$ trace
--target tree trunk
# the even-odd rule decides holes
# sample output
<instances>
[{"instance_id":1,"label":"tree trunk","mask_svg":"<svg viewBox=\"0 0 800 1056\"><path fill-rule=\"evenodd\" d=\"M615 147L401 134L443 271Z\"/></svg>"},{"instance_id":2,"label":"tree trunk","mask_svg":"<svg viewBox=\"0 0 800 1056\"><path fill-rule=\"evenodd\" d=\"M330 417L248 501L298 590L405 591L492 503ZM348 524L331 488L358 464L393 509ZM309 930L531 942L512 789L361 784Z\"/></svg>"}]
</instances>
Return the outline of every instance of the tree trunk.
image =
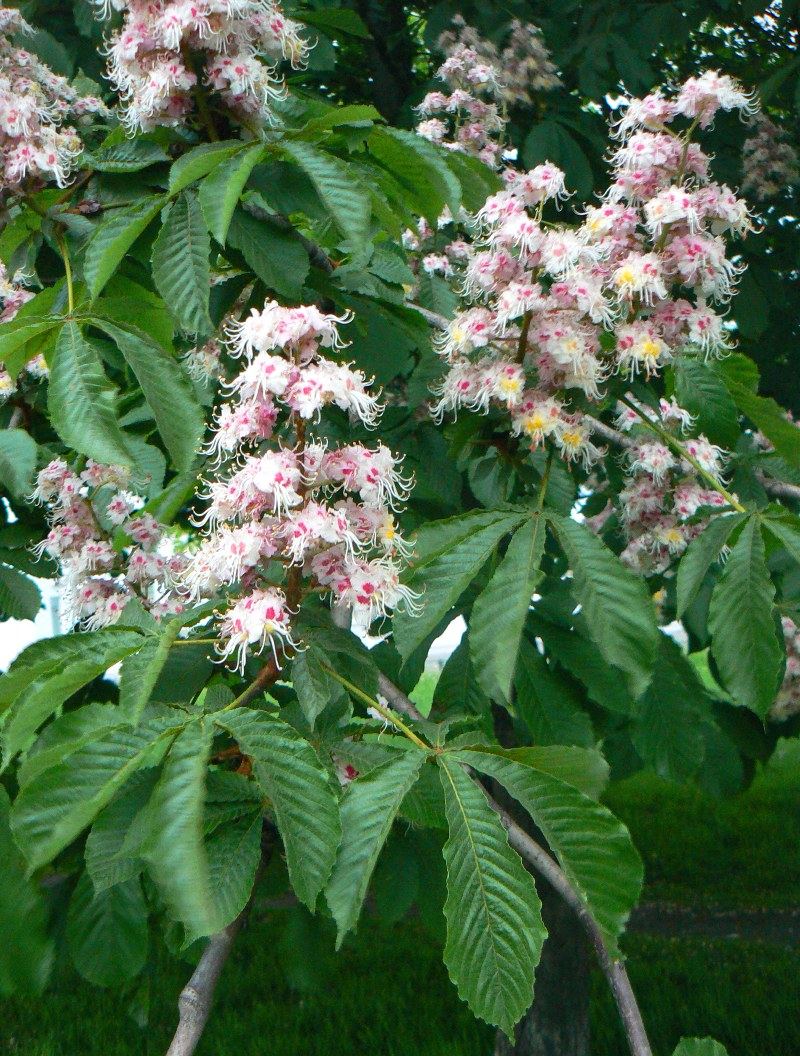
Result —
<instances>
[{"instance_id":1,"label":"tree trunk","mask_svg":"<svg viewBox=\"0 0 800 1056\"><path fill-rule=\"evenodd\" d=\"M517 1026L513 1043L498 1030L495 1047L495 1056L588 1056L590 1035L589 1022L589 956L584 931L577 917L547 883L538 884L542 903L543 918L549 934L544 946L540 963L537 969L533 1005Z\"/></svg>"}]
</instances>

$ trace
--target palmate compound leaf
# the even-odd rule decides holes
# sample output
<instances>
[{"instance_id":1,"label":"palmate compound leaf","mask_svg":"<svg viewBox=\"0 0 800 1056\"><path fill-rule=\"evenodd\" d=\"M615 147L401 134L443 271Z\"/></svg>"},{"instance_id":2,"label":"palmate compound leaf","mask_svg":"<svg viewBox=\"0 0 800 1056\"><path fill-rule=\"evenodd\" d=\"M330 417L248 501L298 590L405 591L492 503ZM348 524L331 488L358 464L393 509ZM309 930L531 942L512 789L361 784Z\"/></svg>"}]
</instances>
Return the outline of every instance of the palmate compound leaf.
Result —
<instances>
[{"instance_id":1,"label":"palmate compound leaf","mask_svg":"<svg viewBox=\"0 0 800 1056\"><path fill-rule=\"evenodd\" d=\"M709 629L712 639L711 649L724 686L739 703L749 708L761 717L765 717L775 698L783 660L782 642L778 639L773 613L774 589L767 566L760 522L757 516L751 516L746 522L725 564L724 571L712 594L709 612Z\"/></svg>"},{"instance_id":2,"label":"palmate compound leaf","mask_svg":"<svg viewBox=\"0 0 800 1056\"><path fill-rule=\"evenodd\" d=\"M213 329L209 314L210 270L210 240L196 196L189 192L184 192L175 200L167 214L152 249L153 280L166 305L181 328L191 334L208 334Z\"/></svg>"},{"instance_id":3,"label":"palmate compound leaf","mask_svg":"<svg viewBox=\"0 0 800 1056\"><path fill-rule=\"evenodd\" d=\"M60 636L31 646L18 657L0 680L0 711L9 708L2 731L3 765L7 765L17 753L28 745L39 727L76 691L142 646L144 639L138 632L111 627L96 631Z\"/></svg>"},{"instance_id":4,"label":"palmate compound leaf","mask_svg":"<svg viewBox=\"0 0 800 1056\"><path fill-rule=\"evenodd\" d=\"M52 942L46 934L46 913L42 890L38 882L26 877L26 863L13 838L9 824L10 803L6 790L0 786L0 936L0 994L41 992L46 982L53 956Z\"/></svg>"},{"instance_id":5,"label":"palmate compound leaf","mask_svg":"<svg viewBox=\"0 0 800 1056\"><path fill-rule=\"evenodd\" d=\"M126 727L100 731L97 738L82 744L59 763L40 773L19 792L12 809L11 822L16 840L27 859L31 871L50 861L86 828L136 771L158 764L175 733L162 721L153 721L132 729Z\"/></svg>"},{"instance_id":6,"label":"palmate compound leaf","mask_svg":"<svg viewBox=\"0 0 800 1056\"><path fill-rule=\"evenodd\" d=\"M612 951L640 894L643 876L642 863L625 826L606 808L588 797L571 784L558 778L537 759L535 752L528 753L523 749L508 753L501 749L479 747L452 753L454 758L497 780L528 812L547 841L571 883L601 928Z\"/></svg>"},{"instance_id":7,"label":"palmate compound leaf","mask_svg":"<svg viewBox=\"0 0 800 1056\"><path fill-rule=\"evenodd\" d=\"M540 576L539 569L544 549L546 530L546 519L537 511L514 534L503 558L486 586L475 601L470 620L469 642L472 662L479 684L489 696L502 702L509 701L520 643L533 592Z\"/></svg>"},{"instance_id":8,"label":"palmate compound leaf","mask_svg":"<svg viewBox=\"0 0 800 1056\"><path fill-rule=\"evenodd\" d=\"M447 897L444 908L447 925L447 941L443 957L453 984L475 1015L500 1028L511 1037L514 1026L532 1003L535 971L547 933L541 918L541 906L534 882L511 846L497 814L491 808L484 792L452 755L446 754L438 758L446 806L449 835L443 851L447 869Z\"/></svg>"},{"instance_id":9,"label":"palmate compound leaf","mask_svg":"<svg viewBox=\"0 0 800 1056\"><path fill-rule=\"evenodd\" d=\"M574 594L581 607L587 630L605 660L620 670L633 696L638 697L646 688L651 678L659 640L654 607L644 580L625 568L618 557L589 529L570 518L549 514L549 520L572 569Z\"/></svg>"},{"instance_id":10,"label":"palmate compound leaf","mask_svg":"<svg viewBox=\"0 0 800 1056\"><path fill-rule=\"evenodd\" d=\"M216 920L203 832L203 820L205 804L205 784L213 732L213 725L203 717L187 723L172 743L147 808L148 833L143 846L143 856L173 919L180 921L192 935L209 935L214 932Z\"/></svg>"},{"instance_id":11,"label":"palmate compound leaf","mask_svg":"<svg viewBox=\"0 0 800 1056\"><path fill-rule=\"evenodd\" d=\"M299 899L313 910L319 894L329 878L341 836L338 806L328 773L321 764L312 746L292 727L276 716L246 708L215 715L215 722L229 733L252 762L254 775L275 814L278 829L284 844L290 880Z\"/></svg>"},{"instance_id":12,"label":"palmate compound leaf","mask_svg":"<svg viewBox=\"0 0 800 1056\"><path fill-rule=\"evenodd\" d=\"M341 801L341 842L332 875L326 889L326 900L337 925L337 947L341 945L345 934L356 926L373 871L397 813L405 797L416 781L426 755L415 748L398 752L395 758L373 769L347 786Z\"/></svg>"},{"instance_id":13,"label":"palmate compound leaf","mask_svg":"<svg viewBox=\"0 0 800 1056\"><path fill-rule=\"evenodd\" d=\"M417 538L417 557L409 583L412 588L424 591L422 613L417 616L400 612L393 619L395 645L405 661L456 602L486 562L500 540L518 527L529 516L527 511L506 509L490 511L481 510L441 521L431 522L420 529Z\"/></svg>"}]
</instances>

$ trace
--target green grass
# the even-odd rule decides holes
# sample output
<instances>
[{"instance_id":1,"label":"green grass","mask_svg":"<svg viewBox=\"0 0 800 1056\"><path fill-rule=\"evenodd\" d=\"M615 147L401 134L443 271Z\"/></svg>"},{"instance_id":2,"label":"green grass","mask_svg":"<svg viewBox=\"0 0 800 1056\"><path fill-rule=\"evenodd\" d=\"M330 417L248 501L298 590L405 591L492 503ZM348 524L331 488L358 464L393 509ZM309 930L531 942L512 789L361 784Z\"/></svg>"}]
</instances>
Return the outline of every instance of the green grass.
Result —
<instances>
[{"instance_id":1,"label":"green grass","mask_svg":"<svg viewBox=\"0 0 800 1056\"><path fill-rule=\"evenodd\" d=\"M646 864L646 898L697 906L777 908L800 904L800 744L782 745L769 765L759 772L749 790L729 799L716 799L690 786L679 786L645 773L612 786L604 797L609 807L628 825Z\"/></svg>"},{"instance_id":2,"label":"green grass","mask_svg":"<svg viewBox=\"0 0 800 1056\"><path fill-rule=\"evenodd\" d=\"M490 1056L494 1032L472 1018L447 978L439 948L417 919L407 919L389 929L367 919L341 953L334 954L330 935L314 941L298 912L269 911L239 939L222 979L217 1005L197 1056ZM723 802L642 774L618 785L607 794L610 805L628 822L647 865L647 898L725 907L792 906L798 902L800 809L800 754L794 749L781 751L745 794ZM795 1056L800 1052L800 1025L795 1002L800 950L743 941L660 938L632 934L623 941L656 1056L669 1056L680 1035L713 1035L726 1044L732 1056ZM150 980L150 1019L144 1031L126 1014L131 997L97 990L63 967L45 998L7 1000L0 1010L0 1052L15 1056L162 1056L175 1021L177 995L191 969L164 959ZM593 1056L625 1056L625 1047L603 978L594 978L592 1010ZM284 952L290 943L299 954L288 958Z\"/></svg>"}]
</instances>

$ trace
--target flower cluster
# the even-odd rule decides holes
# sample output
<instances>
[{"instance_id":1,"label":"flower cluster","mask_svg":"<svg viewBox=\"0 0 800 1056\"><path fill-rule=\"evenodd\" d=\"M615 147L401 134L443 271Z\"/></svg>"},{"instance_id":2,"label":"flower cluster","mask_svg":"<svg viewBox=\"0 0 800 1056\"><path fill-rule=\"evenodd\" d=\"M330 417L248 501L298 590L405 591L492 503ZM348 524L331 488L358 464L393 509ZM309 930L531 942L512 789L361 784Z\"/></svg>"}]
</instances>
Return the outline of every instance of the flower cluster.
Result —
<instances>
[{"instance_id":1,"label":"flower cluster","mask_svg":"<svg viewBox=\"0 0 800 1056\"><path fill-rule=\"evenodd\" d=\"M53 180L61 187L65 187L76 159L82 151L82 143L75 129L63 122L71 118L76 120L107 112L104 104L95 97L79 96L66 79L55 74L35 56L12 42L11 36L32 31L16 9L0 7L0 155L2 159L0 171L0 191L7 192L37 180Z\"/></svg>"},{"instance_id":2,"label":"flower cluster","mask_svg":"<svg viewBox=\"0 0 800 1056\"><path fill-rule=\"evenodd\" d=\"M630 434L631 445L625 449L628 481L618 497L619 517L627 542L620 558L632 569L643 574L662 573L683 553L690 542L706 528L710 515L727 507L726 498L699 478L694 465L686 459L676 455L667 443L643 424L643 418L658 422L662 429L681 441L680 447L711 477L720 481L726 454L702 435L685 437L693 425L692 416L672 400L661 399L658 414L640 406L628 395L626 404L620 405L617 423L620 429Z\"/></svg>"},{"instance_id":3,"label":"flower cluster","mask_svg":"<svg viewBox=\"0 0 800 1056\"><path fill-rule=\"evenodd\" d=\"M9 322L24 304L34 296L33 292L25 287L24 276L18 275L10 277L4 264L0 260L0 323ZM31 379L38 380L47 376L49 372L43 355L39 354L26 363L25 372ZM0 404L13 394L17 387L15 381L0 362Z\"/></svg>"},{"instance_id":4,"label":"flower cluster","mask_svg":"<svg viewBox=\"0 0 800 1056\"><path fill-rule=\"evenodd\" d=\"M308 433L326 407L335 406L366 427L374 427L382 410L361 371L320 354L322 349L335 351L343 347L338 326L347 319L323 313L313 306L288 308L268 301L260 312L254 309L243 321L228 324L227 352L245 365L225 387L228 397L218 410L209 452L224 468L208 483L207 506L198 520L209 532L190 560L182 582L192 597L208 597L231 588L237 596L220 616L220 653L226 657L236 654L239 669L244 665L249 648L270 648L277 662L279 651L296 646L290 621L307 593L329 595L333 603L352 607L356 619L366 625L398 605L413 606L414 596L398 579L409 548L397 531L393 511L406 498L411 482L401 474L400 461L381 443L369 447L355 442L331 448Z\"/></svg>"},{"instance_id":5,"label":"flower cluster","mask_svg":"<svg viewBox=\"0 0 800 1056\"><path fill-rule=\"evenodd\" d=\"M446 59L435 73L448 90L429 92L416 109L422 119L417 126L418 134L449 149L475 155L487 164L497 166L501 160L503 134L507 121L506 106L513 103L531 105L533 92L551 90L561 84L537 27L513 20L507 45L501 54L493 43L482 38L458 15L452 20L454 28L440 35L438 45Z\"/></svg>"},{"instance_id":6,"label":"flower cluster","mask_svg":"<svg viewBox=\"0 0 800 1056\"><path fill-rule=\"evenodd\" d=\"M763 202L781 193L788 187L796 184L800 175L797 153L791 145L784 141L786 133L761 113L753 121L753 134L743 143L742 154L743 175L742 191Z\"/></svg>"},{"instance_id":7,"label":"flower cluster","mask_svg":"<svg viewBox=\"0 0 800 1056\"><path fill-rule=\"evenodd\" d=\"M726 257L725 234L745 235L752 227L745 204L729 188L708 179L709 158L691 138L693 127L709 125L718 109L751 111L751 100L730 78L711 72L689 80L671 99L657 91L643 99L627 99L615 127L612 183L598 204L589 206L577 227L544 221L544 208L566 198L564 173L548 162L524 173L508 167L503 173L505 188L488 199L473 221L474 241L450 243L443 255L462 286L463 310L450 322L438 348L449 369L437 388L436 417L465 408L486 413L493 406L509 415L512 431L535 447L550 439L564 458L589 464L600 454L579 407L602 396L604 383L615 373L630 378L657 376L665 364L685 354L706 358L724 353L731 345L718 305L731 298L740 269ZM682 117L690 126L680 133L669 126Z\"/></svg>"},{"instance_id":8,"label":"flower cluster","mask_svg":"<svg viewBox=\"0 0 800 1056\"><path fill-rule=\"evenodd\" d=\"M149 514L141 510L143 499L130 490L129 472L123 467L89 462L78 475L63 460L54 460L40 471L32 498L48 507L50 530L36 549L54 559L60 566L62 577L60 588L62 624L69 627L79 624L91 630L116 623L128 603L136 597L156 619L182 611L184 599L175 589L176 578L182 574L185 562L181 555L172 553L164 528Z\"/></svg>"},{"instance_id":9,"label":"flower cluster","mask_svg":"<svg viewBox=\"0 0 800 1056\"><path fill-rule=\"evenodd\" d=\"M778 693L776 700L769 713L769 718L775 721L784 721L800 713L800 628L791 618L784 616L781 621L786 650L786 666L783 681Z\"/></svg>"},{"instance_id":10,"label":"flower cluster","mask_svg":"<svg viewBox=\"0 0 800 1056\"><path fill-rule=\"evenodd\" d=\"M180 125L192 107L195 90L207 88L219 95L226 107L244 119L269 120L274 100L282 96L285 88L277 66L286 59L294 69L304 67L308 45L301 37L299 24L287 18L271 0L99 0L104 14L108 15L111 9L123 12L123 26L113 34L108 44L109 76L124 103L124 120L129 128L148 130L159 125Z\"/></svg>"}]
</instances>

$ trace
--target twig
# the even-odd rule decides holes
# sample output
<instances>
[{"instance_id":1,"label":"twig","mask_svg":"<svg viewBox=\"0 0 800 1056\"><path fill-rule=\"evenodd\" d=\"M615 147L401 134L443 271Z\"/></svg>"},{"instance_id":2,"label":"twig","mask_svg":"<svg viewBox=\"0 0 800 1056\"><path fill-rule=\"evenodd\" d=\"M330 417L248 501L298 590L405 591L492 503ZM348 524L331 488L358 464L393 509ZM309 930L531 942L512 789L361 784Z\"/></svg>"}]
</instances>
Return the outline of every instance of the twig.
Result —
<instances>
[{"instance_id":1,"label":"twig","mask_svg":"<svg viewBox=\"0 0 800 1056\"><path fill-rule=\"evenodd\" d=\"M611 957L601 930L560 867L550 854L516 823L510 814L486 792L490 806L497 812L508 835L510 844L530 867L540 873L552 886L577 915L588 935L616 1002L632 1056L653 1056L642 1017L623 961ZM379 690L394 709L413 719L424 719L411 700L381 672L378 677Z\"/></svg>"},{"instance_id":2,"label":"twig","mask_svg":"<svg viewBox=\"0 0 800 1056\"><path fill-rule=\"evenodd\" d=\"M200 1040L211 1011L216 987L237 935L246 922L250 912L259 880L271 858L274 846L276 831L270 823L264 822L262 833L262 854L250 897L242 912L222 930L210 937L209 942L189 980L178 997L179 1023L165 1056L192 1056Z\"/></svg>"},{"instance_id":3,"label":"twig","mask_svg":"<svg viewBox=\"0 0 800 1056\"><path fill-rule=\"evenodd\" d=\"M179 1021L175 1034L165 1056L191 1056L200 1040L210 1013L216 987L223 968L228 958L234 941L246 918L249 905L235 920L220 932L212 936L193 973L178 999Z\"/></svg>"},{"instance_id":4,"label":"twig","mask_svg":"<svg viewBox=\"0 0 800 1056\"><path fill-rule=\"evenodd\" d=\"M293 233L306 250L312 265L323 271L327 274L331 274L335 269L334 263L320 246L300 233L292 222L285 216L279 213L271 213L252 201L247 201L243 203L245 210L258 219L264 220L280 230Z\"/></svg>"},{"instance_id":5,"label":"twig","mask_svg":"<svg viewBox=\"0 0 800 1056\"><path fill-rule=\"evenodd\" d=\"M800 501L800 486L785 482L772 480L757 472L758 479L767 493L775 497L788 499L794 501Z\"/></svg>"}]
</instances>

